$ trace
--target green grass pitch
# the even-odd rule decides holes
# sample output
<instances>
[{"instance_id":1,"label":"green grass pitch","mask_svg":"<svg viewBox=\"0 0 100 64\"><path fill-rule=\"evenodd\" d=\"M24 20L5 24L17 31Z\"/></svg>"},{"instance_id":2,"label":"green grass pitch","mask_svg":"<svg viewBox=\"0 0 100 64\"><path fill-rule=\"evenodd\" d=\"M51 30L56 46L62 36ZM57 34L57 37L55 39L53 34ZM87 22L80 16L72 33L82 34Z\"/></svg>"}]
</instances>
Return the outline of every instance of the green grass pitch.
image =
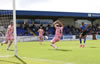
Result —
<instances>
[{"instance_id":1,"label":"green grass pitch","mask_svg":"<svg viewBox=\"0 0 100 64\"><path fill-rule=\"evenodd\" d=\"M58 46L58 50L53 49L50 45L50 42L49 41L45 41L44 40L43 45L39 45L39 42L22 42L17 43L18 53L18 57L15 57L14 54L14 45L12 45L9 51L6 50L7 46L7 45L0 46L0 64L100 64L100 40L90 40L86 41L86 47L84 48L80 48L80 46L79 41L62 41L55 43L57 44L54 44Z\"/></svg>"}]
</instances>

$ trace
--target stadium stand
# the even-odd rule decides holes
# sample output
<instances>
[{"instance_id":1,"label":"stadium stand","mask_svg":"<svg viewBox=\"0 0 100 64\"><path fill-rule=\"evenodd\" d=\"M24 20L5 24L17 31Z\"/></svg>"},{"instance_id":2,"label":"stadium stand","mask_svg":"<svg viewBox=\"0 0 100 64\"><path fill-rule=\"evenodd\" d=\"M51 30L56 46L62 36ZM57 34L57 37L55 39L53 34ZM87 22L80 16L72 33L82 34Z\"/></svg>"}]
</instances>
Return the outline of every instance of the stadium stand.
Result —
<instances>
[{"instance_id":1,"label":"stadium stand","mask_svg":"<svg viewBox=\"0 0 100 64\"><path fill-rule=\"evenodd\" d=\"M55 28L50 26L51 25L43 26L44 25L35 26L35 24L32 25L28 28L33 31L37 36L38 34L38 32L37 31L40 26L42 26L46 33L48 33L48 35L54 35L55 33ZM69 26L65 26L63 31L63 35L79 35L80 33L80 29L73 26L67 25ZM27 36L32 36L32 34L27 32L27 30L25 30L25 29L21 27L17 27L17 35L20 36L22 35ZM95 25L92 27L93 26L89 26L88 31L89 31L88 35L90 35L94 33L100 33L99 25Z\"/></svg>"},{"instance_id":2,"label":"stadium stand","mask_svg":"<svg viewBox=\"0 0 100 64\"><path fill-rule=\"evenodd\" d=\"M38 23L40 23L40 21L36 20L35 21L37 22L34 22L33 26L32 24L32 20L34 19L52 19L54 21L59 18L64 18L68 19L69 18L73 18L72 21L74 21L78 19L86 19L91 21L92 22L96 20L97 18L99 22L100 20L99 21L100 17L100 16L97 16L100 14L90 13L81 13L67 12L56 12L42 11L29 11L17 10L16 13L17 21L15 22L19 25L21 26L17 26L17 35L20 36L24 35L25 36L30 36L34 35L31 33L34 32L37 36L38 34L38 32L37 31L40 25L40 24ZM9 24L10 19L13 19L11 18L12 16L12 10L0 10L0 17L1 15L0 20L0 26L4 26L5 29L7 29L7 27ZM72 25L63 25L65 26L64 29L63 34L66 35L78 35L80 33L80 29ZM54 35L55 34L55 30L53 26L50 24L45 26L43 25L45 31L46 31L44 35L46 34L50 35ZM91 26L87 29L90 31L89 34L94 33L94 34L96 33L100 34L100 25L98 24L96 24ZM24 24L24 20L18 20L19 19L28 19L28 21L29 25L30 23L29 28L32 32L27 32L29 31L25 30L23 24ZM2 15L5 15L5 17L3 17L3 20L6 19L6 21L2 21ZM67 20L64 21L65 22L67 23L71 21L69 20L65 21ZM48 24L48 22L42 22L44 24ZM8 17L6 18L7 15L9 15L9 19ZM7 13L2 13L5 12ZM38 25L35 24L39 24L39 25ZM61 20L63 21L63 19Z\"/></svg>"}]
</instances>

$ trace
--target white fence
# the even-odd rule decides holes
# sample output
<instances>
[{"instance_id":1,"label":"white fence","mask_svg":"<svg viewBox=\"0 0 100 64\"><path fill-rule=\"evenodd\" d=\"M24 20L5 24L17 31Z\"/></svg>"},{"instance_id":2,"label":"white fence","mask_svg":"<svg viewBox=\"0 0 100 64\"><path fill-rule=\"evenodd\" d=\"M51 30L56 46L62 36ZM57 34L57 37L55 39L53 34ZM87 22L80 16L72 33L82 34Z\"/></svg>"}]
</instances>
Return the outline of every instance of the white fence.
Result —
<instances>
[{"instance_id":1,"label":"white fence","mask_svg":"<svg viewBox=\"0 0 100 64\"><path fill-rule=\"evenodd\" d=\"M33 36L35 37L31 36L18 36L17 39L18 43L19 42L32 41L38 41L39 40L38 36ZM62 37L61 40L79 40L79 37L76 37L76 35L66 35ZM87 35L87 40L92 40L92 35ZM48 36L48 40L52 40L54 36ZM44 40L47 40L45 38L44 36Z\"/></svg>"},{"instance_id":2,"label":"white fence","mask_svg":"<svg viewBox=\"0 0 100 64\"><path fill-rule=\"evenodd\" d=\"M33 36L35 37L31 36L18 36L17 39L18 42L22 42L29 41L35 41L39 40L38 36Z\"/></svg>"},{"instance_id":3,"label":"white fence","mask_svg":"<svg viewBox=\"0 0 100 64\"><path fill-rule=\"evenodd\" d=\"M17 42L23 42L34 41L38 41L39 40L38 36L33 36L35 37L31 36L17 36ZM79 40L79 36L75 35L65 35L60 39L63 40ZM91 35L87 35L87 40L92 40L93 38L93 36ZM48 41L53 39L54 36L48 36ZM100 40L100 35L96 35L96 39L99 40ZM1 40L3 40L6 38L4 37L0 37ZM45 41L45 36L44 39ZM1 38L2 38L3 39L1 39Z\"/></svg>"}]
</instances>

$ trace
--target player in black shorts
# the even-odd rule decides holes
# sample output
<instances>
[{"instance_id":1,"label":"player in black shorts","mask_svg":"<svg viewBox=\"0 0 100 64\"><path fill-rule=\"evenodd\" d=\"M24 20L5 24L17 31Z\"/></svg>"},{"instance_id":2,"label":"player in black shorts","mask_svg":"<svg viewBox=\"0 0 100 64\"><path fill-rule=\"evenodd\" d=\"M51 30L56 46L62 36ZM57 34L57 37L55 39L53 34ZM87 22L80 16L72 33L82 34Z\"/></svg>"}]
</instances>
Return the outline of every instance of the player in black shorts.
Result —
<instances>
[{"instance_id":1,"label":"player in black shorts","mask_svg":"<svg viewBox=\"0 0 100 64\"><path fill-rule=\"evenodd\" d=\"M88 31L87 27L88 29L88 25L86 23L85 25L83 21L82 23L82 26L80 28L81 32L80 37L80 47L84 47L83 48L85 47L86 38ZM84 40L84 44L82 46L82 37Z\"/></svg>"}]
</instances>

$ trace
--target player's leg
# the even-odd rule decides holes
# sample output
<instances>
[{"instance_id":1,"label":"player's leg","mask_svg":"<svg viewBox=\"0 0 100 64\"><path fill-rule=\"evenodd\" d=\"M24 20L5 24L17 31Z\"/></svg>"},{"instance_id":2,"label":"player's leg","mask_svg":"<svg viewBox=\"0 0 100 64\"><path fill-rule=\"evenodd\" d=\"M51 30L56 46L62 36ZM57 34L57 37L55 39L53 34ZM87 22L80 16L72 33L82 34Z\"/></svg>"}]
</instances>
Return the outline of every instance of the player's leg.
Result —
<instances>
[{"instance_id":1,"label":"player's leg","mask_svg":"<svg viewBox=\"0 0 100 64\"><path fill-rule=\"evenodd\" d=\"M40 37L40 45L42 45L42 40L41 42L42 39Z\"/></svg>"},{"instance_id":2,"label":"player's leg","mask_svg":"<svg viewBox=\"0 0 100 64\"><path fill-rule=\"evenodd\" d=\"M51 41L51 46L56 49L57 49L57 46L53 45L57 42L55 41Z\"/></svg>"},{"instance_id":3,"label":"player's leg","mask_svg":"<svg viewBox=\"0 0 100 64\"><path fill-rule=\"evenodd\" d=\"M51 42L51 46L56 49L58 48L58 47L54 45L57 41L58 41L60 40L56 37L55 36Z\"/></svg>"},{"instance_id":4,"label":"player's leg","mask_svg":"<svg viewBox=\"0 0 100 64\"><path fill-rule=\"evenodd\" d=\"M7 44L9 39L10 39L10 37L7 33L6 35L6 41L5 39L2 43L1 41L1 45L6 44Z\"/></svg>"},{"instance_id":5,"label":"player's leg","mask_svg":"<svg viewBox=\"0 0 100 64\"><path fill-rule=\"evenodd\" d=\"M84 42L83 47L85 47L86 37L88 35L84 35Z\"/></svg>"},{"instance_id":6,"label":"player's leg","mask_svg":"<svg viewBox=\"0 0 100 64\"><path fill-rule=\"evenodd\" d=\"M7 50L9 50L9 48L12 44L14 40L14 37L12 33L10 36L9 34L9 41L10 41L8 45Z\"/></svg>"},{"instance_id":7,"label":"player's leg","mask_svg":"<svg viewBox=\"0 0 100 64\"><path fill-rule=\"evenodd\" d=\"M40 38L40 45L42 45L43 37L42 36L38 37Z\"/></svg>"},{"instance_id":8,"label":"player's leg","mask_svg":"<svg viewBox=\"0 0 100 64\"><path fill-rule=\"evenodd\" d=\"M8 45L7 49L8 51L13 42L13 40L10 40L9 44Z\"/></svg>"},{"instance_id":9,"label":"player's leg","mask_svg":"<svg viewBox=\"0 0 100 64\"><path fill-rule=\"evenodd\" d=\"M80 47L82 47L82 34L80 34Z\"/></svg>"},{"instance_id":10,"label":"player's leg","mask_svg":"<svg viewBox=\"0 0 100 64\"><path fill-rule=\"evenodd\" d=\"M8 44L8 40L7 39L4 43L3 41L3 44Z\"/></svg>"},{"instance_id":11,"label":"player's leg","mask_svg":"<svg viewBox=\"0 0 100 64\"><path fill-rule=\"evenodd\" d=\"M8 40L6 40L2 42L1 41L1 45L6 44L8 44Z\"/></svg>"}]
</instances>

